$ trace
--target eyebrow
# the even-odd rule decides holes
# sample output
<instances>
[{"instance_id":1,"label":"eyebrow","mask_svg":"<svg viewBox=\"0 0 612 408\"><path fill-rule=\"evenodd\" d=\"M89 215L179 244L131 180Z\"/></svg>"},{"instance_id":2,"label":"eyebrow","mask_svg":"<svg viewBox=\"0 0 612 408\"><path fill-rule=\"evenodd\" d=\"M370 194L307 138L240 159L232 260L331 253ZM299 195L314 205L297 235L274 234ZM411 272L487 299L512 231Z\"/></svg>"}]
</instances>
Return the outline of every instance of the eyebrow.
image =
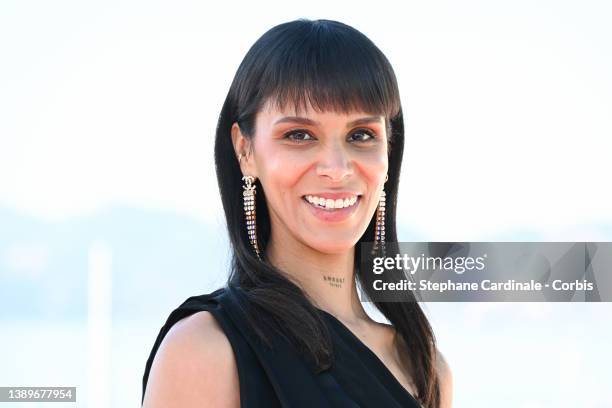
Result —
<instances>
[{"instance_id":1,"label":"eyebrow","mask_svg":"<svg viewBox=\"0 0 612 408\"><path fill-rule=\"evenodd\" d=\"M294 116L287 116L289 117L284 117L274 122L274 125L281 123L297 123L306 125L317 126L321 124L316 121L307 118ZM371 116L357 119L348 123L347 124L347 128L368 123L376 122L377 123L382 123L382 120L380 116Z\"/></svg>"}]
</instances>

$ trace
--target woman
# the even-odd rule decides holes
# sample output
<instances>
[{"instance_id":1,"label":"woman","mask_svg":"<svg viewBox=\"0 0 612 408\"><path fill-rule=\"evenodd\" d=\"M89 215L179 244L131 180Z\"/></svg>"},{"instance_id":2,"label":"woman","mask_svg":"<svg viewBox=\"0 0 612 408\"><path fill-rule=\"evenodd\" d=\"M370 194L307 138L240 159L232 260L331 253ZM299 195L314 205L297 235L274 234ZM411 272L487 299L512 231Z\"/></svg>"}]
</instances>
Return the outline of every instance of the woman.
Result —
<instances>
[{"instance_id":1,"label":"woman","mask_svg":"<svg viewBox=\"0 0 612 408\"><path fill-rule=\"evenodd\" d=\"M300 19L271 28L251 47L238 69L221 112L216 134L215 155L217 175L232 247L231 273L226 286L208 294L191 297L171 313L159 334L147 362L143 382L143 407L425 407L446 408L451 406L451 372L437 348L431 327L417 302L373 302L392 325L377 323L366 314L357 294L356 280L370 296L366 274L359 270L362 243L374 242L374 253L364 251L364 257L382 253L388 244L397 242L395 220L397 190L403 150L403 122L397 82L392 68L383 53L358 30L336 21Z\"/></svg>"}]
</instances>

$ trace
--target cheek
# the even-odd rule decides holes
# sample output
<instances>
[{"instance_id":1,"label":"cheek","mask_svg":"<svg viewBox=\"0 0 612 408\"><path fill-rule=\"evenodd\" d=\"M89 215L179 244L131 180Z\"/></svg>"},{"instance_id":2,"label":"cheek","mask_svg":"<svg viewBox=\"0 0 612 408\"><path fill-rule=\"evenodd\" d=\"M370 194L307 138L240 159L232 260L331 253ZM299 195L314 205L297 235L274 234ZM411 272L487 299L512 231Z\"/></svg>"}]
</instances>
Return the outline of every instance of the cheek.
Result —
<instances>
[{"instance_id":1,"label":"cheek","mask_svg":"<svg viewBox=\"0 0 612 408\"><path fill-rule=\"evenodd\" d=\"M304 174L308 169L309 162L305 159L305 155L294 152L289 152L285 149L276 148L273 146L267 145L258 151L258 160L257 164L260 181L267 192L266 197L269 201L271 205L279 210L285 205L286 200L295 198L299 192L296 192L295 186L298 185Z\"/></svg>"},{"instance_id":2,"label":"cheek","mask_svg":"<svg viewBox=\"0 0 612 408\"><path fill-rule=\"evenodd\" d=\"M388 169L388 159L386 151L381 149L381 151L374 151L365 153L359 156L355 162L357 166L359 166L361 172L368 180L368 182L375 183L379 183L381 178L384 179Z\"/></svg>"},{"instance_id":3,"label":"cheek","mask_svg":"<svg viewBox=\"0 0 612 408\"><path fill-rule=\"evenodd\" d=\"M385 177L388 170L388 158L387 158L386 150L383 152L370 152L370 154L364 156L357 162L359 166L359 172L365 180L367 192L364 202L365 207L364 208L369 217L373 216L379 203L381 193L384 188Z\"/></svg>"},{"instance_id":4,"label":"cheek","mask_svg":"<svg viewBox=\"0 0 612 408\"><path fill-rule=\"evenodd\" d=\"M263 162L260 167L262 170L262 178L286 188L291 186L297 182L309 165L304 159L298 155L293 155L278 151L271 151L262 157Z\"/></svg>"}]
</instances>

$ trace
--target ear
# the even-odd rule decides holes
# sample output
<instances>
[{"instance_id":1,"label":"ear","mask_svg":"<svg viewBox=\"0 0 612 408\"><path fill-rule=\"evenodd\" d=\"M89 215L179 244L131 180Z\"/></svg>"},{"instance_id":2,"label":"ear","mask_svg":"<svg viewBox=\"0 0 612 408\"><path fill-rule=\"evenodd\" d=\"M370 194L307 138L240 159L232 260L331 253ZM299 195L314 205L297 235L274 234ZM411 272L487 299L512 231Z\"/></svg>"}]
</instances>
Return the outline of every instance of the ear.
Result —
<instances>
[{"instance_id":1,"label":"ear","mask_svg":"<svg viewBox=\"0 0 612 408\"><path fill-rule=\"evenodd\" d=\"M243 135L238 124L236 122L232 124L231 133L232 142L237 161L239 160L239 165L243 175L249 175L258 178L251 145L252 141ZM242 153L242 159L240 160L238 158Z\"/></svg>"}]
</instances>

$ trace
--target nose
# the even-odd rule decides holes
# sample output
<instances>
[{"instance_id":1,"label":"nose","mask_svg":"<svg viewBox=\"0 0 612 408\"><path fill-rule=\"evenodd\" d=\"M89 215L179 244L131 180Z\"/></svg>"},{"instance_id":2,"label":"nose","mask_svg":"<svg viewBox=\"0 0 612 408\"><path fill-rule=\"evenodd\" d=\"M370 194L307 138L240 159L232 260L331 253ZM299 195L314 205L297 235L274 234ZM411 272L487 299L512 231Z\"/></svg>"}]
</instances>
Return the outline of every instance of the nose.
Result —
<instances>
[{"instance_id":1,"label":"nose","mask_svg":"<svg viewBox=\"0 0 612 408\"><path fill-rule=\"evenodd\" d=\"M317 167L317 175L330 178L330 181L337 182L341 181L353 172L351 161L349 154L341 144L342 143L331 143L321 149Z\"/></svg>"}]
</instances>

